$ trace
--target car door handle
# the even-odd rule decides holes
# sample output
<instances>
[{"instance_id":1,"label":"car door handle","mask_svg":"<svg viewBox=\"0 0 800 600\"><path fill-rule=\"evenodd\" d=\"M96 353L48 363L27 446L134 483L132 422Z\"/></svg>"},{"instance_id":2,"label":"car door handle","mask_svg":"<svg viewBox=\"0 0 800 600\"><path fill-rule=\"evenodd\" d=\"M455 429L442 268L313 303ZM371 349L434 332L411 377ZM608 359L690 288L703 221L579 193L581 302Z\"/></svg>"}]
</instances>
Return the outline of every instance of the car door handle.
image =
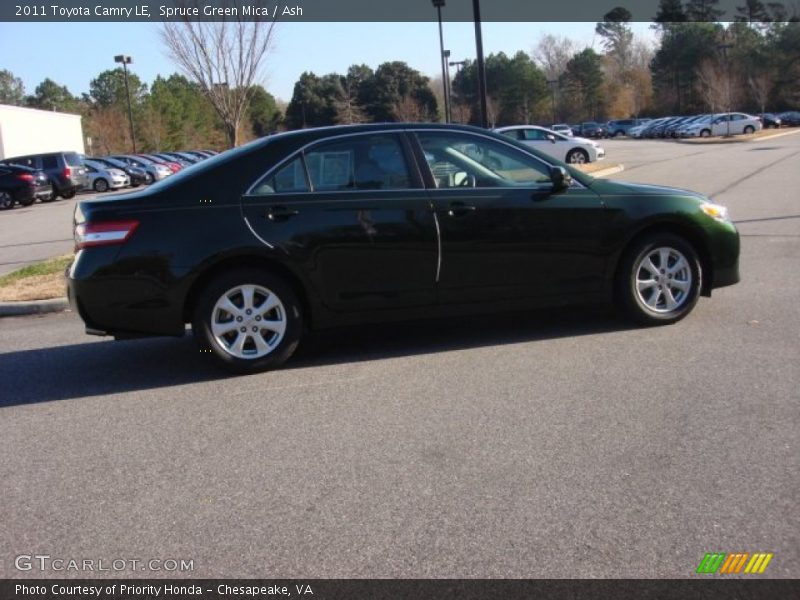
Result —
<instances>
[{"instance_id":1,"label":"car door handle","mask_svg":"<svg viewBox=\"0 0 800 600\"><path fill-rule=\"evenodd\" d=\"M299 211L282 206L268 207L265 215L267 219L274 222L278 221L282 221L299 214Z\"/></svg>"},{"instance_id":2,"label":"car door handle","mask_svg":"<svg viewBox=\"0 0 800 600\"><path fill-rule=\"evenodd\" d=\"M449 206L447 213L449 217L459 217L464 216L476 210L478 208L473 205L468 205L462 202L452 202Z\"/></svg>"}]
</instances>

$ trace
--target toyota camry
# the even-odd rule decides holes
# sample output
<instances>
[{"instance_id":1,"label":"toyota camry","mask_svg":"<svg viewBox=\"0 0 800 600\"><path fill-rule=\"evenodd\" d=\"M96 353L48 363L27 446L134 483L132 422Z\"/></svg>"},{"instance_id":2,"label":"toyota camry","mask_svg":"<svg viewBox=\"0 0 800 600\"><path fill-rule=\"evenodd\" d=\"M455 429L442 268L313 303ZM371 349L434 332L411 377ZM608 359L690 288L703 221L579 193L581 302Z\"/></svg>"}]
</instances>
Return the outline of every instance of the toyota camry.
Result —
<instances>
[{"instance_id":1,"label":"toyota camry","mask_svg":"<svg viewBox=\"0 0 800 600\"><path fill-rule=\"evenodd\" d=\"M189 323L202 349L238 373L276 368L291 356L305 331L342 325L525 309L557 305L616 303L632 320L645 325L676 323L691 312L700 297L738 281L739 236L725 208L692 191L595 179L511 138L473 127L398 123L308 129L269 136L207 159L139 192L78 202L73 216L77 254L68 271L69 296L90 334L119 337L183 336Z\"/></svg>"}]
</instances>

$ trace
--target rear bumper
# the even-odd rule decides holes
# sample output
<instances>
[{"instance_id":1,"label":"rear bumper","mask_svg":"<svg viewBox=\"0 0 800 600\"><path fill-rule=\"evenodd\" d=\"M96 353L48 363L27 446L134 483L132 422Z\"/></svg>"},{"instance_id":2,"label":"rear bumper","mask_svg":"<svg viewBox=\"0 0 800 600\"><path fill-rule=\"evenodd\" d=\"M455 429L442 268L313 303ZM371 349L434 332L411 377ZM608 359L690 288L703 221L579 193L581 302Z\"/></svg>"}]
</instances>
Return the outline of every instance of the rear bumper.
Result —
<instances>
[{"instance_id":1,"label":"rear bumper","mask_svg":"<svg viewBox=\"0 0 800 600\"><path fill-rule=\"evenodd\" d=\"M66 274L67 294L71 306L85 323L87 332L97 335L113 335L117 337L136 337L149 335L182 336L185 331L183 316L184 301L191 281L186 272L173 272L163 273L163 279L152 275L142 275L136 267L122 269L113 263L118 247L103 247L80 250Z\"/></svg>"}]
</instances>

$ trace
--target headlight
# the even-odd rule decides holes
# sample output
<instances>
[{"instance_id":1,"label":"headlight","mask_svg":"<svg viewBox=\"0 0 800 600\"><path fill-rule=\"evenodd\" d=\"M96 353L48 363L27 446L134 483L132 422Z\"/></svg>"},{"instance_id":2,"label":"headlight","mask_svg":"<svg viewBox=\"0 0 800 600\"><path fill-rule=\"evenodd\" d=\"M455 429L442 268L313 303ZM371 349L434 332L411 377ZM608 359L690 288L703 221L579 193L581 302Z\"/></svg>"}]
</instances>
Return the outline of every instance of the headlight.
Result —
<instances>
[{"instance_id":1,"label":"headlight","mask_svg":"<svg viewBox=\"0 0 800 600\"><path fill-rule=\"evenodd\" d=\"M729 213L727 207L708 202L704 202L700 207L703 212L714 219L721 222L730 223Z\"/></svg>"}]
</instances>

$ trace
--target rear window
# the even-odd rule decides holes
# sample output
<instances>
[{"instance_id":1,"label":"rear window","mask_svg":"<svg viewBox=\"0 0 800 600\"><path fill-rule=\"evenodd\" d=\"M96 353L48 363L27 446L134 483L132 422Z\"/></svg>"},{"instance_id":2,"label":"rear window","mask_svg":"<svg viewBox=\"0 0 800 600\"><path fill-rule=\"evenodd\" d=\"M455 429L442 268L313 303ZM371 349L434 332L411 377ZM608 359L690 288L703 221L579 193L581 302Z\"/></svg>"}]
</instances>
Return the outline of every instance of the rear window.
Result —
<instances>
[{"instance_id":1,"label":"rear window","mask_svg":"<svg viewBox=\"0 0 800 600\"><path fill-rule=\"evenodd\" d=\"M82 161L80 157L77 153L65 153L64 156L66 164L70 166L82 166Z\"/></svg>"}]
</instances>

